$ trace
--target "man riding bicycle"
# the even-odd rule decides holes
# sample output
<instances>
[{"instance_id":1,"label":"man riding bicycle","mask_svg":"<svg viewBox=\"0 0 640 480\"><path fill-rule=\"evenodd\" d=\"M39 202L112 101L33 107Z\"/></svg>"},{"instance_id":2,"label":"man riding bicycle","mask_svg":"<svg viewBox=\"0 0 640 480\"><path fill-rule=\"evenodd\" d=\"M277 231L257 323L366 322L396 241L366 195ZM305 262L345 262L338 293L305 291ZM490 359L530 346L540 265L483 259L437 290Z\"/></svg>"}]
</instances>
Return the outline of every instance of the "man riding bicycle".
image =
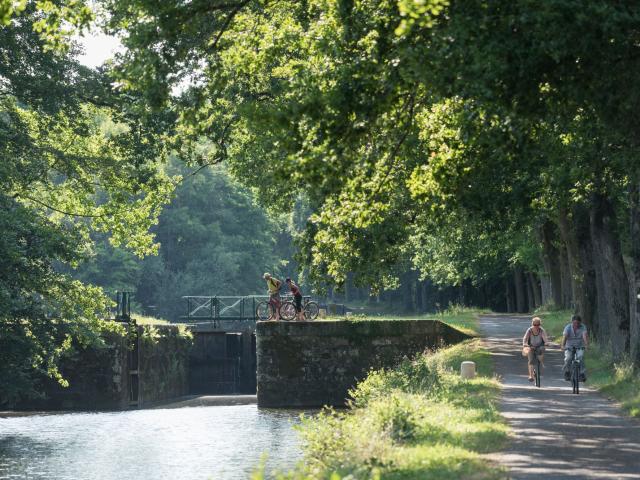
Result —
<instances>
[{"instance_id":1,"label":"man riding bicycle","mask_svg":"<svg viewBox=\"0 0 640 480\"><path fill-rule=\"evenodd\" d=\"M532 383L534 380L534 364L535 356L537 356L541 365L543 365L545 346L548 342L546 331L541 326L542 320L538 317L534 317L532 320L531 327L528 328L523 338L523 347L527 349L526 351L528 358L528 380Z\"/></svg>"},{"instance_id":2,"label":"man riding bicycle","mask_svg":"<svg viewBox=\"0 0 640 480\"><path fill-rule=\"evenodd\" d=\"M263 278L266 280L269 294L269 303L273 305L274 311L274 320L279 320L280 316L279 311L281 302L280 299L280 289L282 285L282 282L268 273L264 273Z\"/></svg>"},{"instance_id":3,"label":"man riding bicycle","mask_svg":"<svg viewBox=\"0 0 640 480\"><path fill-rule=\"evenodd\" d=\"M565 326L561 346L564 351L564 367L563 365L564 378L567 382L571 380L570 367L572 360L573 352L573 348L576 348L576 358L580 363L580 381L586 381L585 365L583 359L585 350L588 345L587 328L582 322L580 315L573 315L570 323Z\"/></svg>"}]
</instances>

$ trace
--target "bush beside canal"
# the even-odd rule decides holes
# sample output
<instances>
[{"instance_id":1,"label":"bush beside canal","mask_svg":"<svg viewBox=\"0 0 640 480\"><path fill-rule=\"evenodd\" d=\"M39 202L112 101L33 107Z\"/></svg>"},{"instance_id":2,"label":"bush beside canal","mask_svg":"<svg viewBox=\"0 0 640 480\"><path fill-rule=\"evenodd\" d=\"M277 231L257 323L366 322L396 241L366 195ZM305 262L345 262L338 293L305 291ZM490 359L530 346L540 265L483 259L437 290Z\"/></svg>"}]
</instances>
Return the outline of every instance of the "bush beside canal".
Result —
<instances>
[{"instance_id":1,"label":"bush beside canal","mask_svg":"<svg viewBox=\"0 0 640 480\"><path fill-rule=\"evenodd\" d=\"M506 440L507 428L499 414L497 406L499 384L492 376L492 368L489 353L482 348L477 338L436 352L422 354L411 360L405 360L396 368L371 372L352 392L353 401L350 409L345 411L326 409L317 416L304 420L301 433L304 442L305 458L296 471L278 477L284 479L417 479L502 478L504 473L489 463L481 454L499 450ZM473 360L477 363L479 376L472 380L461 380L459 374L459 367L462 360ZM253 479L261 479L263 474L257 473Z\"/></svg>"}]
</instances>

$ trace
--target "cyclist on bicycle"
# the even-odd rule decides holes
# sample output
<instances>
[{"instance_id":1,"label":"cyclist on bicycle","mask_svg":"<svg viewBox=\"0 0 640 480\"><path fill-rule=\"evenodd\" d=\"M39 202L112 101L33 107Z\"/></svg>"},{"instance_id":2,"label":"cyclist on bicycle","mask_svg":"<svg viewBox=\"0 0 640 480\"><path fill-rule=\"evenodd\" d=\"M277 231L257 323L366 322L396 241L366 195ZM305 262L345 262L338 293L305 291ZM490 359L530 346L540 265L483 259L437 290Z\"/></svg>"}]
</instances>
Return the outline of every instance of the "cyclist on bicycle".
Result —
<instances>
[{"instance_id":1,"label":"cyclist on bicycle","mask_svg":"<svg viewBox=\"0 0 640 480\"><path fill-rule=\"evenodd\" d=\"M286 282L290 289L290 290L294 297L294 303L296 311L296 316L298 321L304 321L304 315L302 307L302 303L303 297L300 289L290 278L286 278L285 282Z\"/></svg>"},{"instance_id":2,"label":"cyclist on bicycle","mask_svg":"<svg viewBox=\"0 0 640 480\"><path fill-rule=\"evenodd\" d=\"M570 367L572 359L572 349L577 347L576 356L577 360L580 360L580 381L586 381L585 365L583 359L585 350L588 345L587 328L582 322L580 315L572 315L571 323L567 324L564 329L561 347L564 351L564 364L563 369L565 381L571 381Z\"/></svg>"},{"instance_id":3,"label":"cyclist on bicycle","mask_svg":"<svg viewBox=\"0 0 640 480\"><path fill-rule=\"evenodd\" d=\"M538 359L542 368L544 358L545 344L548 343L548 338L545 330L541 326L542 321L539 317L535 317L532 319L531 326L527 330L523 338L523 347L527 348L528 364L528 379L531 383L534 379L533 375L534 367L534 359L537 354Z\"/></svg>"},{"instance_id":4,"label":"cyclist on bicycle","mask_svg":"<svg viewBox=\"0 0 640 480\"><path fill-rule=\"evenodd\" d=\"M263 279L266 280L269 294L269 303L273 304L274 310L274 320L280 320L279 310L281 302L280 299L280 291L282 284L282 282L268 273L264 273Z\"/></svg>"}]
</instances>

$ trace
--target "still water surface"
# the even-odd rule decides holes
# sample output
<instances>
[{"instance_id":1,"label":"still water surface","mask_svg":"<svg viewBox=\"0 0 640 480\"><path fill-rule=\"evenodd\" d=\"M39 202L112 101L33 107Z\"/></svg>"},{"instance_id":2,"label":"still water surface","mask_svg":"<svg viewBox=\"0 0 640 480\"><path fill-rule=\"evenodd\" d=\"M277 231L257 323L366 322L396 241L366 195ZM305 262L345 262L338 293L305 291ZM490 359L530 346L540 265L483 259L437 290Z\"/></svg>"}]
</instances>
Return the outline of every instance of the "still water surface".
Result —
<instances>
[{"instance_id":1,"label":"still water surface","mask_svg":"<svg viewBox=\"0 0 640 480\"><path fill-rule=\"evenodd\" d=\"M55 415L40 415L12 418L0 418L0 479L95 480L186 479L212 479L216 480L247 479L260 460L263 453L267 454L266 472L291 469L301 457L298 434L292 427L299 422L300 411L259 409L255 405L214 406L101 413L71 413Z\"/></svg>"}]
</instances>

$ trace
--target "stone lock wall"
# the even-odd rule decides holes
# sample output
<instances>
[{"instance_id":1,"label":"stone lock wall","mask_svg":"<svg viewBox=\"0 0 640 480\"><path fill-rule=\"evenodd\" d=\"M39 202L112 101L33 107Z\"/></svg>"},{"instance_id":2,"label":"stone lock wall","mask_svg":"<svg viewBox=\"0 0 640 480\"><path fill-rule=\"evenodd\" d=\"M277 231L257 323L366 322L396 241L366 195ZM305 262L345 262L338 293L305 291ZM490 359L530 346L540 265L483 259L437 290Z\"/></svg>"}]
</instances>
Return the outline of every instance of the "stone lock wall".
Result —
<instances>
[{"instance_id":1,"label":"stone lock wall","mask_svg":"<svg viewBox=\"0 0 640 480\"><path fill-rule=\"evenodd\" d=\"M151 326L138 327L139 344L138 375L138 406L140 407L186 395L189 389L189 355L192 344L192 336L176 325L157 325Z\"/></svg>"},{"instance_id":2,"label":"stone lock wall","mask_svg":"<svg viewBox=\"0 0 640 480\"><path fill-rule=\"evenodd\" d=\"M403 357L412 357L424 350L457 343L469 337L461 332L437 320L377 320L369 321L257 322L257 383L258 405L266 407L319 407L324 405L343 406L348 396L348 391L372 369L395 366Z\"/></svg>"},{"instance_id":3,"label":"stone lock wall","mask_svg":"<svg viewBox=\"0 0 640 480\"><path fill-rule=\"evenodd\" d=\"M69 386L64 388L50 378L42 378L41 390L44 398L25 401L13 407L21 409L64 410L118 410L144 406L188 394L188 366L191 335L174 325L137 326L137 335L123 335L114 331L103 332L104 346L76 347L62 359L60 369Z\"/></svg>"}]
</instances>

